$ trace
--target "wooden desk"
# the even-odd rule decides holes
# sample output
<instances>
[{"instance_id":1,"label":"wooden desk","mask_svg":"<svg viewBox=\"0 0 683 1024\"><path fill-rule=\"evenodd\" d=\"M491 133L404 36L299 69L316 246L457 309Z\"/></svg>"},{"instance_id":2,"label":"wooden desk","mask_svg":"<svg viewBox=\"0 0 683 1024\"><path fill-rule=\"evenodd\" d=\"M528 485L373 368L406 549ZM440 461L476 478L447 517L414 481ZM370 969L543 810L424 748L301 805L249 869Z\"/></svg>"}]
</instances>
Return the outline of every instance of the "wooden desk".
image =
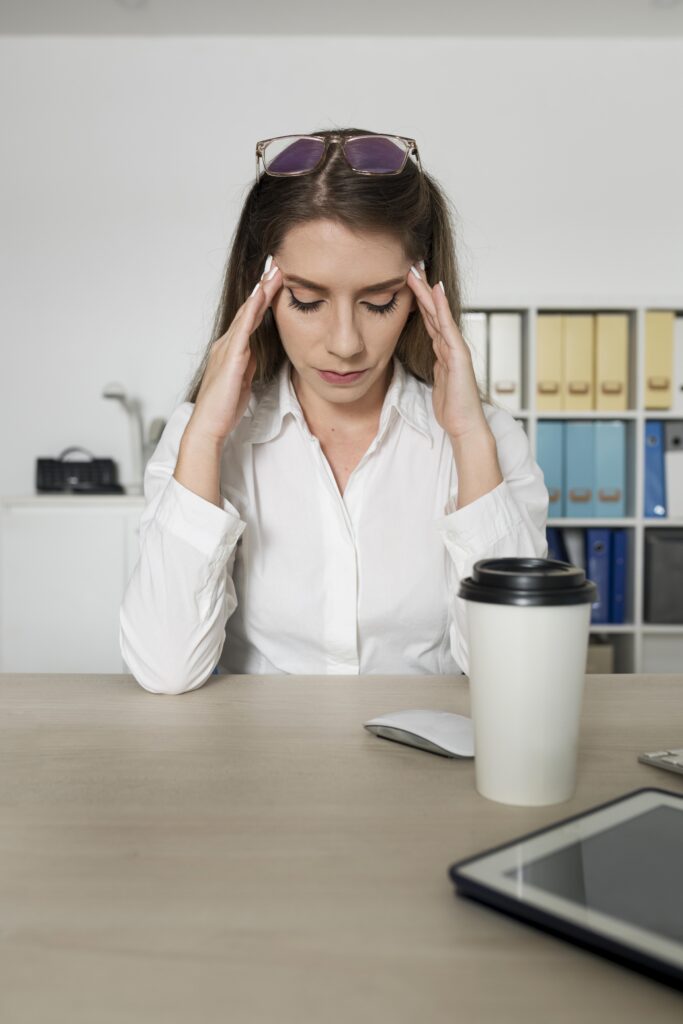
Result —
<instances>
[{"instance_id":1,"label":"wooden desk","mask_svg":"<svg viewBox=\"0 0 683 1024\"><path fill-rule=\"evenodd\" d=\"M683 676L592 676L587 680L578 789L573 801L547 808L515 808L487 801L474 791L473 762L446 759L373 737L361 725L376 714L408 707L433 707L469 714L468 683L461 677L216 677L198 691L174 697L149 695L130 676L0 675L0 892L0 1017L4 1023L162 1024L265 1024L358 1022L610 1024L614 1021L681 1024L683 995L664 985L455 895L446 873L450 862L641 786L657 786L683 794L683 777L639 764L636 753L683 743Z\"/></svg>"}]
</instances>

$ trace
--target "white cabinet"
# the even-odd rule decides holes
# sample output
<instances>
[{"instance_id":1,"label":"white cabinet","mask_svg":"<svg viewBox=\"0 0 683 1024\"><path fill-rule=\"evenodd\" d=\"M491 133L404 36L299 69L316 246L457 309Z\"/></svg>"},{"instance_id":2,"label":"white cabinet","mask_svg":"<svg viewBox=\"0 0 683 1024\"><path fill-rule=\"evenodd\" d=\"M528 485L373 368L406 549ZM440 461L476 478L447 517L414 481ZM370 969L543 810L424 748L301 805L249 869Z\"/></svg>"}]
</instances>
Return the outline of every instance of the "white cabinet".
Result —
<instances>
[{"instance_id":1,"label":"white cabinet","mask_svg":"<svg viewBox=\"0 0 683 1024\"><path fill-rule=\"evenodd\" d=\"M119 610L125 587L138 557L138 527L145 499L126 496L40 495L33 497L0 499L0 672L105 673L129 672L119 652Z\"/></svg>"}]
</instances>

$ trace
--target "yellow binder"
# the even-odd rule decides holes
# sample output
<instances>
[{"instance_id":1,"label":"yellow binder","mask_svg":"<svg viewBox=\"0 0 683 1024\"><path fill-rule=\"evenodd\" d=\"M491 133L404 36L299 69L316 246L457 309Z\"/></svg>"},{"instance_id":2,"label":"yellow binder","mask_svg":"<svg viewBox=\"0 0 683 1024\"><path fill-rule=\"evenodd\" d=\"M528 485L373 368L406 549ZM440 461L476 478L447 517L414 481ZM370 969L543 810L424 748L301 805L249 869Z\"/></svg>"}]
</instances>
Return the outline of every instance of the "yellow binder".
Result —
<instances>
[{"instance_id":1,"label":"yellow binder","mask_svg":"<svg viewBox=\"0 0 683 1024\"><path fill-rule=\"evenodd\" d=\"M546 314L542 313L537 315L536 330L536 407L539 411L562 410L562 316L558 314Z\"/></svg>"},{"instance_id":2,"label":"yellow binder","mask_svg":"<svg viewBox=\"0 0 683 1024\"><path fill-rule=\"evenodd\" d=\"M645 316L645 409L671 409L672 399L673 347L675 313L671 311L646 311Z\"/></svg>"},{"instance_id":3,"label":"yellow binder","mask_svg":"<svg viewBox=\"0 0 683 1024\"><path fill-rule=\"evenodd\" d=\"M628 340L629 323L627 314L615 313L598 313L596 317L595 341L596 349L595 369L596 409L607 411L619 411L628 409L628 383L629 379Z\"/></svg>"},{"instance_id":4,"label":"yellow binder","mask_svg":"<svg viewBox=\"0 0 683 1024\"><path fill-rule=\"evenodd\" d=\"M564 314L563 319L563 408L567 410L582 411L594 409L594 316L590 314Z\"/></svg>"}]
</instances>

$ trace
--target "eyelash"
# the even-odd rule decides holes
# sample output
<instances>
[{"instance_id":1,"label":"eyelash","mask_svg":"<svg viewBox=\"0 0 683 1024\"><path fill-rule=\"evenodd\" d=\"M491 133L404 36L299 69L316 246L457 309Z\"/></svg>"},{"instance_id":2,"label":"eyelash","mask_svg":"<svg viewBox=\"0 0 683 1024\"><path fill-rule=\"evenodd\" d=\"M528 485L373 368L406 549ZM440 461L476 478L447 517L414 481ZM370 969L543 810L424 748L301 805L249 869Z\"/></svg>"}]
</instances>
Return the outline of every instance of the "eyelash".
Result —
<instances>
[{"instance_id":1,"label":"eyelash","mask_svg":"<svg viewBox=\"0 0 683 1024\"><path fill-rule=\"evenodd\" d=\"M321 303L322 299L312 303L302 303L296 299L289 288L291 298L289 302L289 306L305 313L316 312ZM385 306L376 306L369 303L365 303L369 311L381 315L385 315L394 311L397 307L396 292Z\"/></svg>"}]
</instances>

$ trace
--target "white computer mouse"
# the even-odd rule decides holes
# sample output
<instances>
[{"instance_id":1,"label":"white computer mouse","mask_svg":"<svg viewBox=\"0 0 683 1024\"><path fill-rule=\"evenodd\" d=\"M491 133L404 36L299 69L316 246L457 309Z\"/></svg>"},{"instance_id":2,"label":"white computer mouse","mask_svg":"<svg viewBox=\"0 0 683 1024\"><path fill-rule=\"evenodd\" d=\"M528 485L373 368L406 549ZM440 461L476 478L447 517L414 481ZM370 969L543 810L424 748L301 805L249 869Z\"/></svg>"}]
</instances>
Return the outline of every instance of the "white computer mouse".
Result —
<instances>
[{"instance_id":1,"label":"white computer mouse","mask_svg":"<svg viewBox=\"0 0 683 1024\"><path fill-rule=\"evenodd\" d=\"M378 736L448 757L474 757L474 740L472 720L468 717L443 711L422 709L407 709L379 716L364 723L364 728Z\"/></svg>"}]
</instances>

